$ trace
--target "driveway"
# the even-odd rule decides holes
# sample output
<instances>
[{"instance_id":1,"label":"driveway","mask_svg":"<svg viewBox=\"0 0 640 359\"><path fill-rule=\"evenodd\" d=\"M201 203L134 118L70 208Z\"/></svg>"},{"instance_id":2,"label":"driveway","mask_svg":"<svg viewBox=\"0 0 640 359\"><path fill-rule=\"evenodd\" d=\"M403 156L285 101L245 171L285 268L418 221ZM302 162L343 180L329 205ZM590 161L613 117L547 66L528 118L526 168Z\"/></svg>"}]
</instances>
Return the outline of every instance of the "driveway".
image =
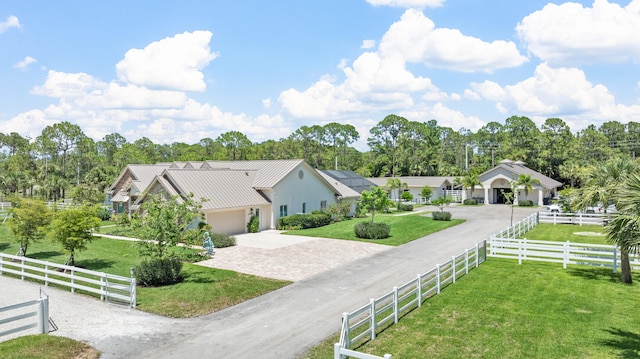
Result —
<instances>
[{"instance_id":1,"label":"driveway","mask_svg":"<svg viewBox=\"0 0 640 359\"><path fill-rule=\"evenodd\" d=\"M454 218L466 218L467 222L398 247L388 248L341 265L326 263L328 270L306 275L289 286L212 314L192 319L178 320L163 318L134 310L113 306L77 295L50 289L52 306L51 315L61 328L56 334L87 341L103 353L104 358L295 358L307 349L340 329L341 314L356 308L400 285L440 263L509 226L510 206L489 205L480 207L451 207ZM1 292L10 293L30 286L33 295L24 300L33 299L37 294L37 285L0 277ZM533 209L515 208L514 222L532 213ZM313 243L314 239L301 239L301 243L293 244L314 255L318 249L306 248L305 244ZM6 305L7 296L3 294L0 306ZM274 249L282 253L290 245ZM221 249L214 260L223 258Z\"/></svg>"}]
</instances>

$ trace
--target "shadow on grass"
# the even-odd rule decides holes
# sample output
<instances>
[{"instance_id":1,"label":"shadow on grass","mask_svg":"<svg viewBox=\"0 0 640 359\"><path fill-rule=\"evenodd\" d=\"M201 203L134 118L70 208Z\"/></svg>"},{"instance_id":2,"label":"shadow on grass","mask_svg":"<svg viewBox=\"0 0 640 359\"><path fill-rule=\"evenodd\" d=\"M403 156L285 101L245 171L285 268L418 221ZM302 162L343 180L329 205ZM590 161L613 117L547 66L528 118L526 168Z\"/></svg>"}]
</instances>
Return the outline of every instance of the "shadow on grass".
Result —
<instances>
[{"instance_id":1,"label":"shadow on grass","mask_svg":"<svg viewBox=\"0 0 640 359\"><path fill-rule=\"evenodd\" d=\"M46 260L52 257L63 255L63 253L56 251L44 251L46 252L42 252L28 253L28 257L30 258L42 260Z\"/></svg>"},{"instance_id":2,"label":"shadow on grass","mask_svg":"<svg viewBox=\"0 0 640 359\"><path fill-rule=\"evenodd\" d=\"M116 262L114 261L94 258L94 259L83 260L79 261L76 262L78 267L80 267L95 271L99 271L102 269L107 268L111 268Z\"/></svg>"},{"instance_id":3,"label":"shadow on grass","mask_svg":"<svg viewBox=\"0 0 640 359\"><path fill-rule=\"evenodd\" d=\"M0 252L3 252L10 247L10 244L8 243L0 243Z\"/></svg>"},{"instance_id":4,"label":"shadow on grass","mask_svg":"<svg viewBox=\"0 0 640 359\"><path fill-rule=\"evenodd\" d=\"M211 276L204 273L198 272L188 272L182 271L183 282L190 283L207 284L217 282L218 280Z\"/></svg>"},{"instance_id":5,"label":"shadow on grass","mask_svg":"<svg viewBox=\"0 0 640 359\"><path fill-rule=\"evenodd\" d=\"M620 273L614 273L611 268L587 268L583 267L581 268L567 268L567 272L572 276L581 277L588 280L593 280L615 282L620 282Z\"/></svg>"},{"instance_id":6,"label":"shadow on grass","mask_svg":"<svg viewBox=\"0 0 640 359\"><path fill-rule=\"evenodd\" d=\"M640 335L637 333L627 331L617 328L612 328L604 330L611 334L611 339L603 340L602 344L620 351L620 357L625 358L640 358Z\"/></svg>"}]
</instances>

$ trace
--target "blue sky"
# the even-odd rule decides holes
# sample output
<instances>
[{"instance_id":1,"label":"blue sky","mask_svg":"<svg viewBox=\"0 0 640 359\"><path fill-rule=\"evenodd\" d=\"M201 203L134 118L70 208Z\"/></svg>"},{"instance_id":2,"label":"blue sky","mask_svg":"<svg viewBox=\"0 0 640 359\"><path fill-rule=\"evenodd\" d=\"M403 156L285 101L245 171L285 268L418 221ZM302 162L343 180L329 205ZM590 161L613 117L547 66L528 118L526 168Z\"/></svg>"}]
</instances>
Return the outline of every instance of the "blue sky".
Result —
<instances>
[{"instance_id":1,"label":"blue sky","mask_svg":"<svg viewBox=\"0 0 640 359\"><path fill-rule=\"evenodd\" d=\"M574 131L611 120L640 122L640 1L603 0L568 2L493 0L462 0L184 1L69 1L4 0L0 6L0 133L16 132L35 139L45 126L65 120L80 125L86 134L97 140L116 131L132 141L145 136L157 143L192 142L233 130L241 131L255 142L286 137L301 126L337 122L353 124L362 134L357 147L365 151L368 130L391 112L419 122L434 119L442 126L476 130L491 120L501 122L512 115L527 116L539 125L552 116L564 119Z\"/></svg>"}]
</instances>

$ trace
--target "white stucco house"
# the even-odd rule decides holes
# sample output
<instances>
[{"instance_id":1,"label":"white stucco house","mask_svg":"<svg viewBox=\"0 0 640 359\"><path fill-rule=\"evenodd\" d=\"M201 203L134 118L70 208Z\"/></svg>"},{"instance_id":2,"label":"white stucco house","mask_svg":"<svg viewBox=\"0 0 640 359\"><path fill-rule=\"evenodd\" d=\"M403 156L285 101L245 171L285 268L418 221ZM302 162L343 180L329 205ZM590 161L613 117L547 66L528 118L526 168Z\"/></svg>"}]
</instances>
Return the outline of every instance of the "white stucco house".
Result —
<instances>
[{"instance_id":1,"label":"white stucco house","mask_svg":"<svg viewBox=\"0 0 640 359\"><path fill-rule=\"evenodd\" d=\"M512 161L508 159L501 161L499 165L479 175L478 180L482 183L482 187L476 186L471 194L470 189L463 189L463 198L477 198L480 202L488 204L505 203L505 199L504 192L508 193L512 192L511 183L516 182L520 174L531 176L532 179L536 179L541 183L533 186L532 190L527 194L522 186L516 189L514 200L515 205L522 200L530 200L539 206L545 205L555 194L562 183L555 180L529 168L521 161Z\"/></svg>"},{"instance_id":2,"label":"white stucco house","mask_svg":"<svg viewBox=\"0 0 640 359\"><path fill-rule=\"evenodd\" d=\"M398 193L402 193L402 191L407 191L412 194L415 202L424 203L445 196L454 197L454 201L458 201L460 193L459 191L453 189L454 177L434 176L401 176L397 178L407 186L399 192L396 189L389 192L390 199L393 201L397 201ZM389 177L372 177L367 179L380 187L386 187ZM422 198L421 192L425 186L430 188L432 192L430 198Z\"/></svg>"},{"instance_id":3,"label":"white stucco house","mask_svg":"<svg viewBox=\"0 0 640 359\"><path fill-rule=\"evenodd\" d=\"M234 234L247 232L246 225L253 215L258 216L261 230L276 228L280 217L298 213L308 213L326 208L340 201L346 201L355 212L355 201L360 197L358 193L341 184L326 177L303 160L274 160L272 161L227 161L177 162L170 164L160 164L154 169L132 165L126 167L111 188L115 194L112 199L114 208L137 209L149 194L164 193L168 195L184 196L193 193L195 200L203 199L202 208L206 221L216 232ZM136 196L127 191L133 188L130 184L137 181ZM138 191L145 184L145 190ZM149 180L152 173L156 174Z\"/></svg>"}]
</instances>

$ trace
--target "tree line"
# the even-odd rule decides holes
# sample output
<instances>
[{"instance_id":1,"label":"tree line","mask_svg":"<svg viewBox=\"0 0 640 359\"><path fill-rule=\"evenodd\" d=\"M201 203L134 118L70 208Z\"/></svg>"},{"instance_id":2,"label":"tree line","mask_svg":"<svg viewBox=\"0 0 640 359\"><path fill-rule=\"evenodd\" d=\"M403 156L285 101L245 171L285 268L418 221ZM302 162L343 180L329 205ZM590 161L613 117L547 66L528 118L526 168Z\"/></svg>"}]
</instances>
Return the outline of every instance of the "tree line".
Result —
<instances>
[{"instance_id":1,"label":"tree line","mask_svg":"<svg viewBox=\"0 0 640 359\"><path fill-rule=\"evenodd\" d=\"M606 122L597 127L593 125L574 133L561 118L549 118L539 128L527 117L513 116L506 119L504 123L490 122L475 132L462 128L458 130L438 125L437 120L412 121L398 115L388 115L371 129L367 141L369 151L360 151L352 146L361 138L354 126L335 122L324 125L302 126L285 138L254 143L241 132L230 131L213 138L204 138L193 144L178 142L167 144L157 144L145 137L131 142L118 133L112 133L97 141L88 137L79 126L66 121L45 127L35 139L24 137L18 133L0 133L0 196L5 198L12 195L57 200L70 197L91 202L102 202L105 190L127 164L146 164L177 161L305 159L312 166L321 169L350 169L366 177L431 176L462 176L481 173L491 168L504 158L523 161L531 168L573 186L580 185L580 169L591 163L601 162L611 157L622 157L635 159L640 141L640 123L632 122L625 124L615 121Z\"/></svg>"}]
</instances>

